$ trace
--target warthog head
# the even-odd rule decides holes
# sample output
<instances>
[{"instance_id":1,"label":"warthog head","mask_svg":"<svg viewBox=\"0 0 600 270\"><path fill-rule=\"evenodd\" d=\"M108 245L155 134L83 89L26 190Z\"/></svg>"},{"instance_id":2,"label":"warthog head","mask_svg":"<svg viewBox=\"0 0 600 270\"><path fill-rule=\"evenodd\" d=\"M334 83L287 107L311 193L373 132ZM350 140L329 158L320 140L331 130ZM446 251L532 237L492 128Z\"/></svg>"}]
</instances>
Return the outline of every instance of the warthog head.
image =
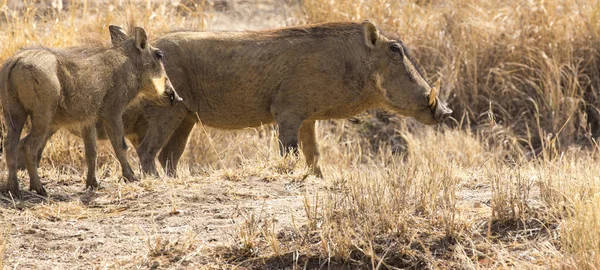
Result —
<instances>
[{"instance_id":1,"label":"warthog head","mask_svg":"<svg viewBox=\"0 0 600 270\"><path fill-rule=\"evenodd\" d=\"M441 122L450 116L452 112L438 97L439 85L439 81L433 88L428 84L415 61L413 61L402 41L389 39L379 33L378 29L369 21L362 22L364 37L364 41L369 50L373 67L375 71L374 77L376 89L382 92L384 106L401 114L412 117L425 124L436 124Z\"/></svg>"},{"instance_id":2,"label":"warthog head","mask_svg":"<svg viewBox=\"0 0 600 270\"><path fill-rule=\"evenodd\" d=\"M173 106L175 102L180 102L183 100L175 91L166 73L164 66L164 55L161 50L153 47L149 44L146 32L142 27L135 27L135 36L131 39L122 28L117 26L111 25L109 29L113 46L125 46L123 49L134 54L134 56L137 60L139 72L140 93L146 98L161 104L169 103ZM129 41L133 41L135 48L126 48Z\"/></svg>"}]
</instances>

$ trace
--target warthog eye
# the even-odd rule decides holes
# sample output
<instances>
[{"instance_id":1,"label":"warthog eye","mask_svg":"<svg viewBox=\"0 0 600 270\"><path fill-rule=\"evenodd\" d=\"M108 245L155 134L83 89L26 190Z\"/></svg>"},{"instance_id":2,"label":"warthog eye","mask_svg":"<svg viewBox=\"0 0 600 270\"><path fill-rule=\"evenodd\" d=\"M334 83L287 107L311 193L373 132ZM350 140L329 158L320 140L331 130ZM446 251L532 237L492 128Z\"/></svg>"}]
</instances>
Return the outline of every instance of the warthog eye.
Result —
<instances>
[{"instance_id":1,"label":"warthog eye","mask_svg":"<svg viewBox=\"0 0 600 270\"><path fill-rule=\"evenodd\" d=\"M164 54L161 50L157 50L155 53L156 58L160 60L163 60L164 56Z\"/></svg>"},{"instance_id":2,"label":"warthog eye","mask_svg":"<svg viewBox=\"0 0 600 270\"><path fill-rule=\"evenodd\" d=\"M397 44L393 44L390 48L392 51L396 53L400 53L401 51L401 49L399 45Z\"/></svg>"}]
</instances>

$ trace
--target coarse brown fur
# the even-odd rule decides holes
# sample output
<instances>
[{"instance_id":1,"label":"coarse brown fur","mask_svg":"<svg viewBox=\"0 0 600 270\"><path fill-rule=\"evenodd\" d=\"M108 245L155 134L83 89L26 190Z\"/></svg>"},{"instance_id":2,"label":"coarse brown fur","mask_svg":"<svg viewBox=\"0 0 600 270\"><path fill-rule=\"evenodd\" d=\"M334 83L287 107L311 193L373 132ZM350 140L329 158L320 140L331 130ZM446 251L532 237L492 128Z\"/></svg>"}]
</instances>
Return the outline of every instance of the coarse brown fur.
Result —
<instances>
[{"instance_id":1,"label":"coarse brown fur","mask_svg":"<svg viewBox=\"0 0 600 270\"><path fill-rule=\"evenodd\" d=\"M389 39L382 35L372 23L367 21L362 23L341 22L254 32L175 32L162 37L155 42L167 55L166 70L175 87L183 98L185 106L177 106L166 108L145 108L149 129L138 150L144 172L156 174L154 159L161 147L160 161L167 171L174 172L188 136L198 117L206 125L226 129L238 129L276 122L278 126L282 152L296 151L299 141L308 164L316 175L321 174L318 164L319 154L315 136L315 120L349 117L370 108L383 107L416 119L427 124L436 124L452 112L436 96L401 42Z\"/></svg>"},{"instance_id":2,"label":"coarse brown fur","mask_svg":"<svg viewBox=\"0 0 600 270\"><path fill-rule=\"evenodd\" d=\"M128 37L120 27L110 26L112 47L85 47L65 49L35 48L22 50L6 61L0 71L0 77L3 82L0 95L5 122L8 127L5 149L8 172L7 190L15 195L20 196L17 174L17 150L22 129L27 117L31 118L31 130L23 143L25 164L30 177L30 188L43 196L47 195L40 181L37 171L38 153L49 135L59 128L80 129L84 140L88 173L85 186L97 187L95 172L96 152L96 120L102 122L105 131L121 164L123 175L126 180L136 180L122 146L123 138L123 125L121 116L127 105L138 98L143 97L161 103L180 99L176 94L166 75L161 57L157 55L158 50L149 45L146 33L142 28L136 28L135 38Z\"/></svg>"}]
</instances>

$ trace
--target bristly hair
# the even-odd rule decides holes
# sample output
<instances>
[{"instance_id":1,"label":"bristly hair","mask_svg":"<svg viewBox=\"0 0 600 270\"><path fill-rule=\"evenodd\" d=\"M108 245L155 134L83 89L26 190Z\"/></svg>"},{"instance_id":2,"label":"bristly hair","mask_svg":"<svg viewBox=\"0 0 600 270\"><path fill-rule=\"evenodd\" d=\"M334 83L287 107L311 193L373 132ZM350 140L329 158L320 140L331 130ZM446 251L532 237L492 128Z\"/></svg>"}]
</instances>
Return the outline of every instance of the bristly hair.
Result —
<instances>
[{"instance_id":1,"label":"bristly hair","mask_svg":"<svg viewBox=\"0 0 600 270\"><path fill-rule=\"evenodd\" d=\"M56 55L69 55L77 57L85 57L99 53L103 52L111 48L110 46L91 46L77 45L79 46L74 46L62 48L54 48L39 46L35 46L23 48L22 47L21 51L37 50L44 50Z\"/></svg>"},{"instance_id":2,"label":"bristly hair","mask_svg":"<svg viewBox=\"0 0 600 270\"><path fill-rule=\"evenodd\" d=\"M269 32L277 36L282 38L286 38L309 35L317 38L324 37L354 35L362 33L362 28L359 23L337 22L328 22L330 23L314 24L309 25L292 27L271 29L266 31L260 31L263 32Z\"/></svg>"}]
</instances>

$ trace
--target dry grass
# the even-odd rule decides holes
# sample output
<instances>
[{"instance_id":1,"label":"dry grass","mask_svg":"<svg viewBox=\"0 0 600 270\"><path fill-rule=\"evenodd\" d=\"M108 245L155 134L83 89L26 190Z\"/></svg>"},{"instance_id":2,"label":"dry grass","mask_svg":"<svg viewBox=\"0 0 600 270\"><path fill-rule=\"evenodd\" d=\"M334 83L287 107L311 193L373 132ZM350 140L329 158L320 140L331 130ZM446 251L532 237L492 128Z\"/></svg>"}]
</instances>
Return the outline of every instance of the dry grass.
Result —
<instances>
[{"instance_id":1,"label":"dry grass","mask_svg":"<svg viewBox=\"0 0 600 270\"><path fill-rule=\"evenodd\" d=\"M2 221L0 231L0 266L36 268L219 268L371 268L375 269L412 268L557 268L596 269L600 264L600 219L598 215L600 184L596 138L600 133L600 117L597 106L600 1L419 1L303 0L295 20L305 23L370 19L391 33L398 32L420 61L432 81L439 77L457 120L451 127L425 127L403 118L364 114L357 125L342 120L319 122L318 131L325 181L308 176L303 161L279 157L276 130L272 126L236 131L220 131L199 125L193 132L181 164L180 178L143 179L140 183L126 184L119 181L119 166L106 142L100 146L99 172L102 189L94 192L82 191L85 168L81 139L61 132L50 141L40 169L51 197L47 200L28 194L22 203L0 195ZM208 1L184 1L178 5L155 0L118 5L116 1L78 1L62 12L32 4L28 9L1 8L0 31L3 60L21 47L39 45L62 47L99 39L108 41L107 24L125 25L132 21L147 28L152 37L179 28L210 29L211 16L217 13Z\"/></svg>"}]
</instances>

